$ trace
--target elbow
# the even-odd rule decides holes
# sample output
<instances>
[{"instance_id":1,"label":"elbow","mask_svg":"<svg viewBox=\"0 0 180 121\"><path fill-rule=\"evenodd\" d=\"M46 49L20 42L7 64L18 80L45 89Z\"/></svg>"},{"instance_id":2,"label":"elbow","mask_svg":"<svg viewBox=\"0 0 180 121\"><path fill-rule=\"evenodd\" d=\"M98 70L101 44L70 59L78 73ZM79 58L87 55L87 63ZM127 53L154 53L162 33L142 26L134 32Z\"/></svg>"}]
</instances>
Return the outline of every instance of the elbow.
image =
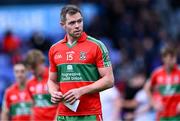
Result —
<instances>
[{"instance_id":1,"label":"elbow","mask_svg":"<svg viewBox=\"0 0 180 121\"><path fill-rule=\"evenodd\" d=\"M109 79L108 88L112 88L114 85L114 77L113 77Z\"/></svg>"}]
</instances>

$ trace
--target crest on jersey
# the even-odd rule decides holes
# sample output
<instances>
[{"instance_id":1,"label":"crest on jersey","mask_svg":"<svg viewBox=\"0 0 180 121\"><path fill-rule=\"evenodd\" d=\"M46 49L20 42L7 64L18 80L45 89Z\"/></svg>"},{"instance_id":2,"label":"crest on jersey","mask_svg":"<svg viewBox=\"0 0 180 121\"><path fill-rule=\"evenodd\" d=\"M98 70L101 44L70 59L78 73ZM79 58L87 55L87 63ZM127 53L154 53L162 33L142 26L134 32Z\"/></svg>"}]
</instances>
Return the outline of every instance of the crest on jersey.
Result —
<instances>
[{"instance_id":1,"label":"crest on jersey","mask_svg":"<svg viewBox=\"0 0 180 121\"><path fill-rule=\"evenodd\" d=\"M86 60L87 56L86 52L80 52L80 60Z\"/></svg>"}]
</instances>

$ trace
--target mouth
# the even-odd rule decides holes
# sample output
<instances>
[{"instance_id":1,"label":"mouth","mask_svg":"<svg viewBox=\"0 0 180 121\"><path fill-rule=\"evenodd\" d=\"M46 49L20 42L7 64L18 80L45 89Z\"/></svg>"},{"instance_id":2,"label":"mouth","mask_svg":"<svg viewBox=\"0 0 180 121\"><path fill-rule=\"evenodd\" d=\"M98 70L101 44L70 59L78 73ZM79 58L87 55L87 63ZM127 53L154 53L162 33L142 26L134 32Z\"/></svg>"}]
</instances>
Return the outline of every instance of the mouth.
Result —
<instances>
[{"instance_id":1,"label":"mouth","mask_svg":"<svg viewBox=\"0 0 180 121\"><path fill-rule=\"evenodd\" d=\"M74 31L74 33L80 33L81 31L82 30L78 30Z\"/></svg>"}]
</instances>

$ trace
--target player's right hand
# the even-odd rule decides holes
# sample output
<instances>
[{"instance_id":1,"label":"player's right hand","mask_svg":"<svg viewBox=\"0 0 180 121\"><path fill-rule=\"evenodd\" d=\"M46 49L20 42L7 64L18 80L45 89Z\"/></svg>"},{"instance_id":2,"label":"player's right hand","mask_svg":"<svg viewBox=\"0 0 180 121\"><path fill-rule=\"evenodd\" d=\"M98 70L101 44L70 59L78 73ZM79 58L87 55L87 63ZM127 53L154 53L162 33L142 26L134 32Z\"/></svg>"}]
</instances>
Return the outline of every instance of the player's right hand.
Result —
<instances>
[{"instance_id":1,"label":"player's right hand","mask_svg":"<svg viewBox=\"0 0 180 121\"><path fill-rule=\"evenodd\" d=\"M56 104L57 103L61 102L63 99L63 97L62 93L58 91L54 91L51 95L51 102Z\"/></svg>"}]
</instances>

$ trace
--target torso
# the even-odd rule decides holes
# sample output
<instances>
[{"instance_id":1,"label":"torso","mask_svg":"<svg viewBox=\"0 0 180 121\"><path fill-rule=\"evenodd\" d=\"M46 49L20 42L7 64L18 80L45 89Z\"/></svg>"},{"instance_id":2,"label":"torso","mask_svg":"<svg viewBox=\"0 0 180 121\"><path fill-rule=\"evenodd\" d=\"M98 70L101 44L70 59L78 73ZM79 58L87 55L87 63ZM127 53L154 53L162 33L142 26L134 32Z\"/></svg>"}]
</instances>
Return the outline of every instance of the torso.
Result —
<instances>
[{"instance_id":1,"label":"torso","mask_svg":"<svg viewBox=\"0 0 180 121\"><path fill-rule=\"evenodd\" d=\"M154 75L154 80L155 80L153 85L155 85L152 87L155 87L155 91L160 94L159 95L164 106L164 111L160 112L159 113L160 117L172 117L177 115L176 109L178 104L179 102L180 104L180 69L176 66L171 73L167 73L163 67L161 67L157 70L155 71Z\"/></svg>"},{"instance_id":2,"label":"torso","mask_svg":"<svg viewBox=\"0 0 180 121\"><path fill-rule=\"evenodd\" d=\"M42 78L43 79L38 80L35 77L31 79L28 83L28 89L32 97L34 102L33 111L33 119L36 120L53 120L56 114L56 112L57 106L51 103L51 98L49 93L48 92L47 86L48 74L48 69L46 69L46 70ZM44 113L47 111L49 113Z\"/></svg>"},{"instance_id":3,"label":"torso","mask_svg":"<svg viewBox=\"0 0 180 121\"><path fill-rule=\"evenodd\" d=\"M31 96L29 94L28 90L26 88L21 90L20 91L19 87L17 83L13 85L9 88L8 87L7 95L6 100L7 98L6 102L10 110L10 115L12 120L28 120L26 121L30 120L31 116L31 111L32 103Z\"/></svg>"}]
</instances>

